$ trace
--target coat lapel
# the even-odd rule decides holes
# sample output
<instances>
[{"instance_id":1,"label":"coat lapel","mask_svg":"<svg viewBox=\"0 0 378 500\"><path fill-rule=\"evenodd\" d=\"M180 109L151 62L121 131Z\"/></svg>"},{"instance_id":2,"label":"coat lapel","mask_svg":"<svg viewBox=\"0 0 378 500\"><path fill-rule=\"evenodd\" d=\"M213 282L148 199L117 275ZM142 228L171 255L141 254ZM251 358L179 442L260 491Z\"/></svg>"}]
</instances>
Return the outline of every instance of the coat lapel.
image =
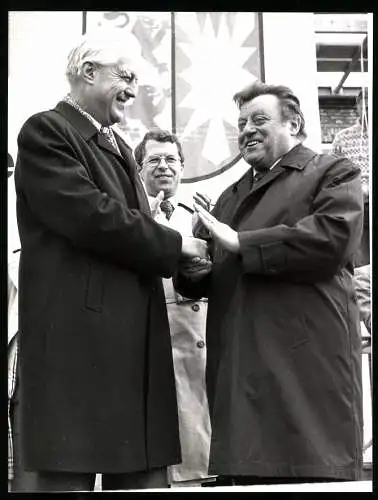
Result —
<instances>
[{"instance_id":1,"label":"coat lapel","mask_svg":"<svg viewBox=\"0 0 378 500\"><path fill-rule=\"evenodd\" d=\"M278 164L262 178L258 183L254 182L252 187L240 200L240 201L236 207L234 214L232 218L231 225L235 228L241 219L244 215L246 211L251 212L259 201L272 182L284 172L287 170Z\"/></svg>"},{"instance_id":2,"label":"coat lapel","mask_svg":"<svg viewBox=\"0 0 378 500\"><path fill-rule=\"evenodd\" d=\"M116 139L118 146L120 150L122 161L126 163L127 169L133 184L135 188L136 194L140 209L145 213L151 215L151 213L147 195L139 175L137 171L137 165L132 153L131 149L123 139L114 130L114 135ZM109 145L114 152L114 149L109 142Z\"/></svg>"},{"instance_id":3,"label":"coat lapel","mask_svg":"<svg viewBox=\"0 0 378 500\"><path fill-rule=\"evenodd\" d=\"M282 157L279 163L271 170L258 182L253 184L252 189L244 196L236 207L232 221L232 227L236 227L247 212L251 213L271 184L285 172L293 169L302 170L305 166L316 154L316 153L300 144L299 144Z\"/></svg>"},{"instance_id":4,"label":"coat lapel","mask_svg":"<svg viewBox=\"0 0 378 500\"><path fill-rule=\"evenodd\" d=\"M118 152L104 135L98 131L97 132L97 137L96 135L97 143L101 148L105 149L109 152L118 156L118 157L122 155ZM117 143L118 145L118 140Z\"/></svg>"},{"instance_id":5,"label":"coat lapel","mask_svg":"<svg viewBox=\"0 0 378 500\"><path fill-rule=\"evenodd\" d=\"M125 168L135 189L137 200L140 208L144 213L151 214L147 196L144 189L137 171L137 166L132 154L132 150L120 136L113 130L118 146L120 150L120 154L111 144L97 129L90 121L72 106L65 102L61 101L57 105L55 109L58 113L62 115L74 126L78 129L80 133L86 141L94 140L99 147L115 155Z\"/></svg>"}]
</instances>

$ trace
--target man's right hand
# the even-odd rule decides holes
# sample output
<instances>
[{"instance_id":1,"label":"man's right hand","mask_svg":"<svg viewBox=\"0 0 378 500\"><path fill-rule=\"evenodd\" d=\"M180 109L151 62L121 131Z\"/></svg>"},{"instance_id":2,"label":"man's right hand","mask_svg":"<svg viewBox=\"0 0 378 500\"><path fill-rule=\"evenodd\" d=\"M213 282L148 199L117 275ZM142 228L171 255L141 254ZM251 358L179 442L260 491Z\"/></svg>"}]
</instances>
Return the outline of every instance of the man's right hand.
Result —
<instances>
[{"instance_id":1,"label":"man's right hand","mask_svg":"<svg viewBox=\"0 0 378 500\"><path fill-rule=\"evenodd\" d=\"M162 190L157 194L158 195L154 198L150 196L148 197L152 216L154 218L159 214L160 210L160 204L161 202L164 198L164 191Z\"/></svg>"},{"instance_id":2,"label":"man's right hand","mask_svg":"<svg viewBox=\"0 0 378 500\"><path fill-rule=\"evenodd\" d=\"M208 246L206 241L201 239L189 236L182 236L182 255L185 257L199 257L203 259L208 258Z\"/></svg>"}]
</instances>

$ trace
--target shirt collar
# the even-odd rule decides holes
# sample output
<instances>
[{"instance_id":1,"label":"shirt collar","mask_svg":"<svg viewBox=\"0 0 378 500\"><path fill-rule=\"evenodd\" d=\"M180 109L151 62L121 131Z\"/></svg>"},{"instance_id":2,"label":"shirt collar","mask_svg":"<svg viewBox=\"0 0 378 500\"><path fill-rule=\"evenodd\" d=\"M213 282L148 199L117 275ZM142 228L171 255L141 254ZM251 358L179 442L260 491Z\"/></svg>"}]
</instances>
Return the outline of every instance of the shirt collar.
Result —
<instances>
[{"instance_id":1,"label":"shirt collar","mask_svg":"<svg viewBox=\"0 0 378 500\"><path fill-rule=\"evenodd\" d=\"M178 203L177 197L176 196L172 196L166 199L169 200L172 204L174 208L176 208Z\"/></svg>"},{"instance_id":2,"label":"shirt collar","mask_svg":"<svg viewBox=\"0 0 378 500\"><path fill-rule=\"evenodd\" d=\"M272 170L279 162L281 160L282 156L278 158L271 166L268 170ZM254 169L253 168L253 173L255 176L258 172L258 170Z\"/></svg>"},{"instance_id":3,"label":"shirt collar","mask_svg":"<svg viewBox=\"0 0 378 500\"><path fill-rule=\"evenodd\" d=\"M176 208L178 203L178 200L176 196L172 196L172 197L167 198L172 204L174 208ZM155 200L153 199L156 198L147 194L149 201ZM144 188L146 189L144 182L142 181Z\"/></svg>"}]
</instances>

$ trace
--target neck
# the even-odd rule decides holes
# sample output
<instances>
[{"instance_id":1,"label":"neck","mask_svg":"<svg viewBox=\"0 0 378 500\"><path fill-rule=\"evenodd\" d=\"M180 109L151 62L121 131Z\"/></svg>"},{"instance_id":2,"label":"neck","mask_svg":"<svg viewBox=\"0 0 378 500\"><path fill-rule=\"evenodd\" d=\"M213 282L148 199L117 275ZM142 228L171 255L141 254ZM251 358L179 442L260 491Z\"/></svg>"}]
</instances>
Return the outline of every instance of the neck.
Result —
<instances>
[{"instance_id":1,"label":"neck","mask_svg":"<svg viewBox=\"0 0 378 500\"><path fill-rule=\"evenodd\" d=\"M84 111L90 115L96 120L103 125L105 125L97 118L97 114L91 109L88 106L85 99L80 91L76 89L71 89L69 95L74 102Z\"/></svg>"}]
</instances>

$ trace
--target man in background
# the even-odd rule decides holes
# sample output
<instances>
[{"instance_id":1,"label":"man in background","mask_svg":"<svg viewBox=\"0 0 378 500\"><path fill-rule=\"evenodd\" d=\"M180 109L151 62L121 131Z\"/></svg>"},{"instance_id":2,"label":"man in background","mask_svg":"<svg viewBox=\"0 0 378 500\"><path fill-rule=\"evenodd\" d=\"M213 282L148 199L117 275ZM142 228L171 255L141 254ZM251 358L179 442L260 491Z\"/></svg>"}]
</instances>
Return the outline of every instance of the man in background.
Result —
<instances>
[{"instance_id":1,"label":"man in background","mask_svg":"<svg viewBox=\"0 0 378 500\"><path fill-rule=\"evenodd\" d=\"M164 278L163 281L171 336L178 405L182 463L169 468L169 479L171 486L192 486L208 480L208 464L211 430L205 384L206 344L205 330L206 326L207 300L202 298L195 300L188 299L176 292L170 278ZM179 230L187 236L192 236L192 218L193 210L179 198L178 191L184 168L184 157L181 145L176 136L165 130L155 129L146 134L133 153L140 168L140 174L150 200L150 205L156 221L166 226Z\"/></svg>"},{"instance_id":2,"label":"man in background","mask_svg":"<svg viewBox=\"0 0 378 500\"><path fill-rule=\"evenodd\" d=\"M356 108L358 116L358 120L356 124L341 131L336 134L332 147L331 153L340 157L346 157L361 169L361 182L364 198L364 225L361 243L354 261L356 267L364 266L370 263L370 254L369 205L369 146L368 113L368 89L364 88L359 93L356 99Z\"/></svg>"},{"instance_id":3,"label":"man in background","mask_svg":"<svg viewBox=\"0 0 378 500\"><path fill-rule=\"evenodd\" d=\"M71 91L51 110L35 114L24 123L18 137L18 154L15 171L18 222L21 244L19 279L19 366L17 390L18 410L14 421L21 437L22 463L26 471L35 471L35 485L29 490L15 477L13 491L84 491L93 489L96 473L102 473L102 488L108 490L167 487L167 466L181 462L176 396L171 345L162 280L174 274L182 257L206 256L207 249L204 241L182 235L177 231L155 222L130 148L111 127L124 117L126 103L137 95L137 62L127 40L96 36L81 39L69 54L66 74Z\"/></svg>"}]
</instances>

